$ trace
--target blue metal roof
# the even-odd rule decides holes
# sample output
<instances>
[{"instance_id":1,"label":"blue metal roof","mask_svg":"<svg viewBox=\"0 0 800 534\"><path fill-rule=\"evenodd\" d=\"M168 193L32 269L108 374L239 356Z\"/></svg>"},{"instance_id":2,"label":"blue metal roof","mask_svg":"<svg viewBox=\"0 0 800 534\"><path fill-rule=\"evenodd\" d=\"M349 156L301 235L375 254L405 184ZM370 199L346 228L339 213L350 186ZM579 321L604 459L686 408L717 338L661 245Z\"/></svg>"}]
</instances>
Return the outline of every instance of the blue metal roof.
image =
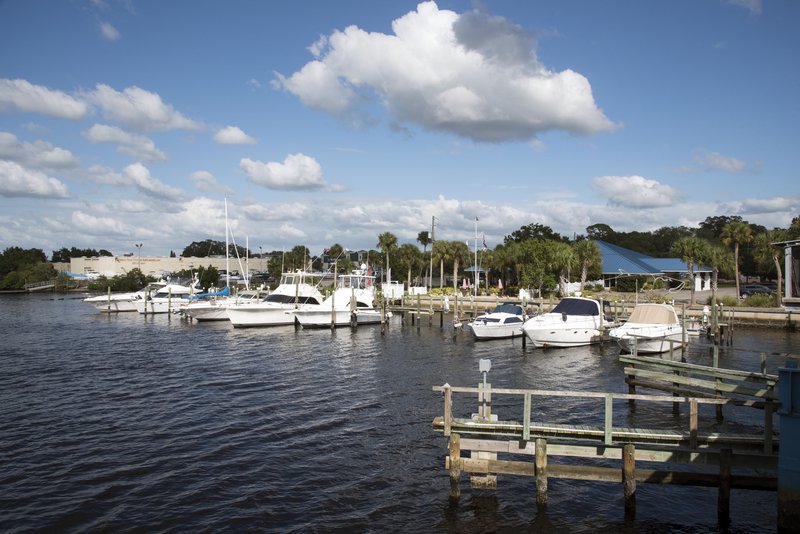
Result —
<instances>
[{"instance_id":1,"label":"blue metal roof","mask_svg":"<svg viewBox=\"0 0 800 534\"><path fill-rule=\"evenodd\" d=\"M668 272L688 272L687 264L679 258L655 258L599 240L595 240L600 249L602 260L602 274L658 275ZM695 265L694 272L710 272L710 268Z\"/></svg>"}]
</instances>

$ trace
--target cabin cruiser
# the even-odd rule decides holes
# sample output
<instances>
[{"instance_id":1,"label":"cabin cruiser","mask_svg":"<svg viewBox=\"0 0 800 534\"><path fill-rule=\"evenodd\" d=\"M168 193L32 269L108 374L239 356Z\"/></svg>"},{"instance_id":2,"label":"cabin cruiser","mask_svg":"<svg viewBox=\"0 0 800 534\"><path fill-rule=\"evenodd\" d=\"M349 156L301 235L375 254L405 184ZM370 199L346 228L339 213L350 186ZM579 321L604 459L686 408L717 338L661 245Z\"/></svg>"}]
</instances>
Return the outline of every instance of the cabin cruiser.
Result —
<instances>
[{"instance_id":1,"label":"cabin cruiser","mask_svg":"<svg viewBox=\"0 0 800 534\"><path fill-rule=\"evenodd\" d=\"M375 324L381 322L381 312L374 307L375 287L375 277L370 274L366 274L365 268L355 270L350 274L337 276L336 289L331 295L319 304L302 306L286 313L293 315L304 328Z\"/></svg>"},{"instance_id":2,"label":"cabin cruiser","mask_svg":"<svg viewBox=\"0 0 800 534\"><path fill-rule=\"evenodd\" d=\"M148 292L154 293L168 284L163 281L150 283L148 286L136 292L114 293L109 292L108 294L89 297L82 300L93 306L100 312L108 313L121 312L133 312L137 311L135 303L138 300L142 300Z\"/></svg>"},{"instance_id":3,"label":"cabin cruiser","mask_svg":"<svg viewBox=\"0 0 800 534\"><path fill-rule=\"evenodd\" d=\"M608 328L615 326L611 321L611 311L609 302L603 302L602 309L600 301L582 297L566 297L554 308L549 312L531 318L526 321L523 328L524 333L535 347L570 347L587 345L608 340Z\"/></svg>"},{"instance_id":4,"label":"cabin cruiser","mask_svg":"<svg viewBox=\"0 0 800 534\"><path fill-rule=\"evenodd\" d=\"M504 303L499 305L491 312L478 316L467 325L472 331L475 338L479 340L490 339L512 338L523 335L523 326L525 322L525 311L519 303Z\"/></svg>"},{"instance_id":5,"label":"cabin cruiser","mask_svg":"<svg viewBox=\"0 0 800 534\"><path fill-rule=\"evenodd\" d=\"M628 320L622 325L609 331L610 337L617 341L622 351L633 353L648 353L655 354L667 352L673 347L679 348L683 345L684 331L673 306L667 304L643 303L636 305Z\"/></svg>"},{"instance_id":6,"label":"cabin cruiser","mask_svg":"<svg viewBox=\"0 0 800 534\"><path fill-rule=\"evenodd\" d=\"M144 297L134 301L135 309L141 314L152 314L178 312L185 299L198 291L197 285L199 281L196 281L190 286L175 283L168 283L160 288L156 291L146 291Z\"/></svg>"},{"instance_id":7,"label":"cabin cruiser","mask_svg":"<svg viewBox=\"0 0 800 534\"><path fill-rule=\"evenodd\" d=\"M257 303L238 303L227 307L227 316L235 328L243 327L272 326L289 325L294 324L296 320L293 314L286 313L308 304L320 304L323 300L322 294L313 282L321 276L299 270L294 272L283 273L278 287L264 299Z\"/></svg>"},{"instance_id":8,"label":"cabin cruiser","mask_svg":"<svg viewBox=\"0 0 800 534\"><path fill-rule=\"evenodd\" d=\"M244 290L239 292L235 295L230 295L228 286L221 291L202 294L194 295L189 302L184 305L181 310L184 315L199 322L214 321L228 321L229 319L227 311L230 306L237 305L247 305L260 303L269 292L257 290Z\"/></svg>"}]
</instances>

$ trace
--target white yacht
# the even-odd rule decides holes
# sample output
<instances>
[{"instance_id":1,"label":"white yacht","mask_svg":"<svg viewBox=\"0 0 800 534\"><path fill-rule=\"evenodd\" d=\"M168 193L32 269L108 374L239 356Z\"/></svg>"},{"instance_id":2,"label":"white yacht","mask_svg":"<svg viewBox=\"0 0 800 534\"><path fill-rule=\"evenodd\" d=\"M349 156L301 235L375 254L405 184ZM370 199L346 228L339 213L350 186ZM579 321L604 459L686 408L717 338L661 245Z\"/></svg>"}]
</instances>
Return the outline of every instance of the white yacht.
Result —
<instances>
[{"instance_id":1,"label":"white yacht","mask_svg":"<svg viewBox=\"0 0 800 534\"><path fill-rule=\"evenodd\" d=\"M294 324L296 319L291 313L286 313L307 304L320 304L323 298L314 281L321 276L302 271L284 273L278 286L273 292L260 302L252 304L244 303L235 304L227 307L227 316L234 327L278 326Z\"/></svg>"},{"instance_id":2,"label":"white yacht","mask_svg":"<svg viewBox=\"0 0 800 534\"><path fill-rule=\"evenodd\" d=\"M375 276L366 274L365 265L363 269L354 270L351 274L337 276L336 288L332 295L319 304L302 306L288 313L292 314L303 327L325 327L381 323L381 312L374 307L375 285Z\"/></svg>"},{"instance_id":3,"label":"white yacht","mask_svg":"<svg viewBox=\"0 0 800 534\"><path fill-rule=\"evenodd\" d=\"M593 299L578 297L566 297L551 311L528 319L523 328L525 334L535 347L570 347L586 345L602 342L608 340L608 329L616 325L611 324L610 303L604 302L602 310L600 303Z\"/></svg>"},{"instance_id":4,"label":"white yacht","mask_svg":"<svg viewBox=\"0 0 800 534\"><path fill-rule=\"evenodd\" d=\"M214 293L196 295L187 303L181 309L182 313L186 316L199 322L214 321L229 321L227 310L230 306L237 305L250 305L260 303L268 293L267 291L253 290L243 290L234 295L229 295L229 290L226 286L222 291Z\"/></svg>"},{"instance_id":5,"label":"white yacht","mask_svg":"<svg viewBox=\"0 0 800 534\"><path fill-rule=\"evenodd\" d=\"M163 313L178 312L182 304L185 303L184 299L197 292L196 282L190 286L173 283L168 283L154 292L148 291L143 298L134 301L136 309L140 314L158 314Z\"/></svg>"},{"instance_id":6,"label":"white yacht","mask_svg":"<svg viewBox=\"0 0 800 534\"><path fill-rule=\"evenodd\" d=\"M168 284L163 281L158 281L150 284L145 288L135 292L115 293L110 293L85 298L83 301L93 306L100 312L106 313L125 312L133 312L137 311L135 302L143 299L148 292L154 293Z\"/></svg>"},{"instance_id":7,"label":"white yacht","mask_svg":"<svg viewBox=\"0 0 800 534\"><path fill-rule=\"evenodd\" d=\"M481 315L477 317L468 324L472 331L475 338L480 340L487 339L514 338L523 335L523 327L525 320L525 311L519 303L504 303L497 306L492 312Z\"/></svg>"},{"instance_id":8,"label":"white yacht","mask_svg":"<svg viewBox=\"0 0 800 534\"><path fill-rule=\"evenodd\" d=\"M648 353L655 354L667 352L671 347L680 348L683 343L683 328L673 306L666 304L643 303L636 305L628 320L623 325L610 330L610 337L616 341L624 352Z\"/></svg>"}]
</instances>

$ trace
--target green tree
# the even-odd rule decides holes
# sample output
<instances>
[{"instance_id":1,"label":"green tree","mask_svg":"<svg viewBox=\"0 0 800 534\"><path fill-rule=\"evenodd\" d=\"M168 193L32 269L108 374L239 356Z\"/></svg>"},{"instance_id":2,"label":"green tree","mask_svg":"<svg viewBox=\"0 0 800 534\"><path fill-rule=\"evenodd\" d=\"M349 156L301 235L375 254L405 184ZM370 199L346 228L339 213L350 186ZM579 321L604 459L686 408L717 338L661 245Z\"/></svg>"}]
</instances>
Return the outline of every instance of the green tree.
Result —
<instances>
[{"instance_id":1,"label":"green tree","mask_svg":"<svg viewBox=\"0 0 800 534\"><path fill-rule=\"evenodd\" d=\"M714 242L722 239L722 235L724 230L727 225L733 222L742 222L742 218L739 216L709 216L699 224L699 228L695 234L696 236L707 240L710 242Z\"/></svg>"},{"instance_id":2,"label":"green tree","mask_svg":"<svg viewBox=\"0 0 800 534\"><path fill-rule=\"evenodd\" d=\"M466 243L459 241L451 241L449 246L453 263L453 278L454 290L457 290L458 279L459 279L458 273L460 265L466 262L470 256L470 251Z\"/></svg>"},{"instance_id":3,"label":"green tree","mask_svg":"<svg viewBox=\"0 0 800 534\"><path fill-rule=\"evenodd\" d=\"M391 274L389 261L391 252L395 250L397 246L397 237L389 231L379 234L377 246L385 256L386 260L386 270L385 279L389 283Z\"/></svg>"},{"instance_id":4,"label":"green tree","mask_svg":"<svg viewBox=\"0 0 800 534\"><path fill-rule=\"evenodd\" d=\"M427 251L427 246L431 244L432 240L428 231L422 231L418 233L417 240L423 247L423 253Z\"/></svg>"},{"instance_id":5,"label":"green tree","mask_svg":"<svg viewBox=\"0 0 800 534\"><path fill-rule=\"evenodd\" d=\"M575 264L576 256L572 248L568 243L553 243L553 247L552 254L550 258L550 266L558 272L558 276L561 296L568 296L568 289L567 284L569 283L570 273Z\"/></svg>"},{"instance_id":6,"label":"green tree","mask_svg":"<svg viewBox=\"0 0 800 534\"><path fill-rule=\"evenodd\" d=\"M226 256L226 243L222 241L207 239L205 241L193 242L185 248L181 254L182 257L199 257L222 256ZM253 253L244 247L230 243L228 245L228 254L232 257L237 257L241 258L253 256Z\"/></svg>"},{"instance_id":7,"label":"green tree","mask_svg":"<svg viewBox=\"0 0 800 534\"><path fill-rule=\"evenodd\" d=\"M734 246L735 275L737 296L740 295L740 279L739 272L740 266L739 257L740 245L752 242L753 236L751 228L746 222L740 221L729 222L723 229L721 236L722 242L727 246Z\"/></svg>"},{"instance_id":8,"label":"green tree","mask_svg":"<svg viewBox=\"0 0 800 534\"><path fill-rule=\"evenodd\" d=\"M709 245L707 241L694 237L682 237L673 244L672 253L677 255L686 263L688 271L690 288L690 304L694 304L695 300L695 294L694 271L695 263L700 259L708 255L707 249Z\"/></svg>"},{"instance_id":9,"label":"green tree","mask_svg":"<svg viewBox=\"0 0 800 534\"><path fill-rule=\"evenodd\" d=\"M449 263L452 257L450 246L450 242L448 241L439 240L434 242L433 244L431 253L434 261L440 264L440 289L442 289L444 284L444 267L446 262Z\"/></svg>"},{"instance_id":10,"label":"green tree","mask_svg":"<svg viewBox=\"0 0 800 534\"><path fill-rule=\"evenodd\" d=\"M513 232L504 238L505 243L512 241L520 243L530 239L542 239L558 241L567 241L567 239L556 232L548 226L537 223L531 223Z\"/></svg>"},{"instance_id":11,"label":"green tree","mask_svg":"<svg viewBox=\"0 0 800 534\"><path fill-rule=\"evenodd\" d=\"M395 256L398 259L400 267L407 271L407 282L409 288L412 284L412 272L416 272L419 273L424 267L425 263L423 253L419 251L418 247L409 243L407 243L400 246L396 251ZM418 280L419 276L414 277Z\"/></svg>"},{"instance_id":12,"label":"green tree","mask_svg":"<svg viewBox=\"0 0 800 534\"><path fill-rule=\"evenodd\" d=\"M733 257L729 250L719 245L710 244L705 251L705 255L698 260L712 268L712 278L711 282L712 294L712 302L716 302L716 293L718 289L718 280L720 274L733 273L735 269Z\"/></svg>"},{"instance_id":13,"label":"green tree","mask_svg":"<svg viewBox=\"0 0 800 534\"><path fill-rule=\"evenodd\" d=\"M780 307L782 302L783 280L783 275L781 263L784 253L784 249L782 245L773 245L773 243L789 240L789 231L785 230L775 229L775 230L763 232L756 235L753 240L754 246L754 255L758 263L766 268L774 267L777 278L777 306Z\"/></svg>"},{"instance_id":14,"label":"green tree","mask_svg":"<svg viewBox=\"0 0 800 534\"><path fill-rule=\"evenodd\" d=\"M577 263L581 270L580 286L580 290L583 291L587 278L590 274L594 276L598 276L602 262L602 256L599 247L596 242L587 239L583 239L573 243L572 246Z\"/></svg>"},{"instance_id":15,"label":"green tree","mask_svg":"<svg viewBox=\"0 0 800 534\"><path fill-rule=\"evenodd\" d=\"M602 223L598 223L586 227L587 237L592 240L599 240L611 243L613 244L615 232L609 225Z\"/></svg>"}]
</instances>

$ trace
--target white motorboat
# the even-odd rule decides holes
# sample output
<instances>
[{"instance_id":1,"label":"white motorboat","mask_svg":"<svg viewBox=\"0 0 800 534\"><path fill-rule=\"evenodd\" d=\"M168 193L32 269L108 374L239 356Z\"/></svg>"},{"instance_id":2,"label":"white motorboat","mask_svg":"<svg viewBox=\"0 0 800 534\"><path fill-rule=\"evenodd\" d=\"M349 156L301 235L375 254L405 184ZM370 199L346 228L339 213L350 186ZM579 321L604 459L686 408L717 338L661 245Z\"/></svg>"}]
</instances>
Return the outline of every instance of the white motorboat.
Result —
<instances>
[{"instance_id":1,"label":"white motorboat","mask_svg":"<svg viewBox=\"0 0 800 534\"><path fill-rule=\"evenodd\" d=\"M611 338L616 340L622 350L626 352L647 353L655 354L667 352L671 347L680 348L683 342L683 329L673 305L649 303L643 303L636 306L628 319L623 325L613 329L609 333Z\"/></svg>"},{"instance_id":2,"label":"white motorboat","mask_svg":"<svg viewBox=\"0 0 800 534\"><path fill-rule=\"evenodd\" d=\"M190 286L173 283L168 283L154 292L148 291L143 298L134 301L136 309L140 314L155 314L175 312L180 311L181 304L185 304L184 299L197 292L197 290L194 285Z\"/></svg>"},{"instance_id":3,"label":"white motorboat","mask_svg":"<svg viewBox=\"0 0 800 534\"><path fill-rule=\"evenodd\" d=\"M255 290L247 290L241 291L236 295L229 295L229 291L227 287L221 291L216 293L195 295L190 302L186 303L181 309L182 313L186 316L199 322L214 321L229 321L227 310L230 306L254 304L261 302L263 298L268 293Z\"/></svg>"},{"instance_id":4,"label":"white motorboat","mask_svg":"<svg viewBox=\"0 0 800 534\"><path fill-rule=\"evenodd\" d=\"M290 312L304 328L375 324L381 322L381 312L374 307L375 285L375 276L366 274L365 269L358 269L349 274L337 276L337 286L334 292L320 304L314 305L306 305Z\"/></svg>"},{"instance_id":5,"label":"white motorboat","mask_svg":"<svg viewBox=\"0 0 800 534\"><path fill-rule=\"evenodd\" d=\"M566 297L550 312L529 318L523 326L524 333L535 347L574 347L598 343L608 340L608 329L614 326L611 322L610 304L604 301L602 310L600 301L582 297Z\"/></svg>"},{"instance_id":6,"label":"white motorboat","mask_svg":"<svg viewBox=\"0 0 800 534\"><path fill-rule=\"evenodd\" d=\"M227 316L235 328L243 327L272 326L289 325L294 324L296 320L293 314L286 313L308 304L320 304L324 298L313 281L321 276L299 270L295 272L283 273L279 285L273 292L260 302L252 304L248 303L238 303L227 307Z\"/></svg>"},{"instance_id":7,"label":"white motorboat","mask_svg":"<svg viewBox=\"0 0 800 534\"><path fill-rule=\"evenodd\" d=\"M103 295L99 295L85 298L83 301L93 306L100 312L106 313L125 312L133 312L137 311L135 302L144 298L148 291L155 292L166 285L166 282L161 281L152 283L145 288L135 292L115 293L110 293Z\"/></svg>"},{"instance_id":8,"label":"white motorboat","mask_svg":"<svg viewBox=\"0 0 800 534\"><path fill-rule=\"evenodd\" d=\"M475 338L479 340L490 339L512 338L523 335L523 326L525 322L525 312L522 306L518 303L504 303L499 305L491 312L478 316L467 325L472 331Z\"/></svg>"}]
</instances>

